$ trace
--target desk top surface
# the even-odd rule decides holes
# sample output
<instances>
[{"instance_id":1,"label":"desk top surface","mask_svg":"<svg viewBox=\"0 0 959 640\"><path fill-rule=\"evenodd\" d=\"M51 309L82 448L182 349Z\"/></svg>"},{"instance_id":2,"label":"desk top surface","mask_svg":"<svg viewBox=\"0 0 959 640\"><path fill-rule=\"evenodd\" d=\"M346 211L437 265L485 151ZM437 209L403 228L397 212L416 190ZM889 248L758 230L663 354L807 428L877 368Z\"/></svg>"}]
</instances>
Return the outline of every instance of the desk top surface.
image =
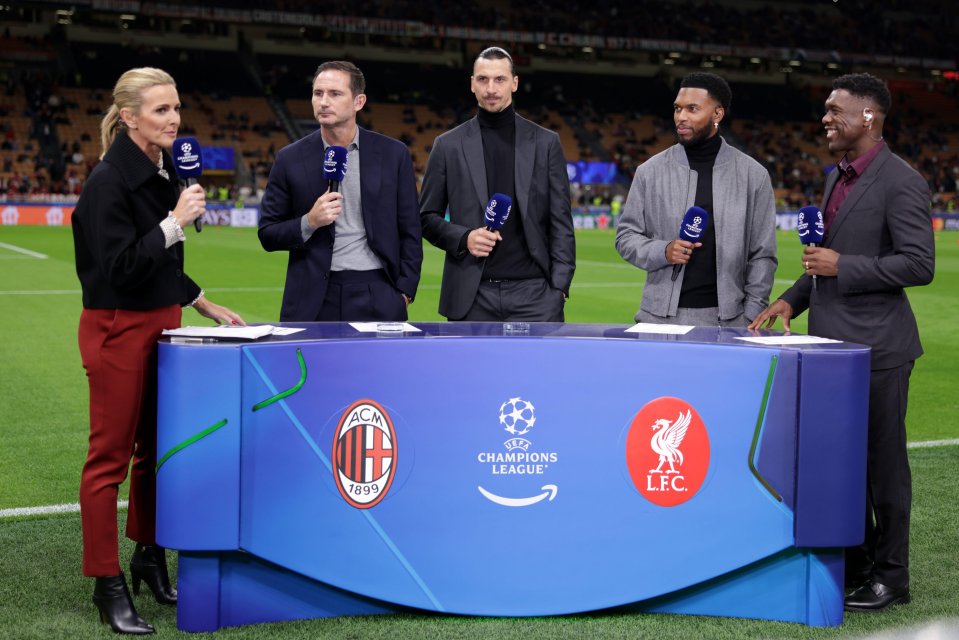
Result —
<instances>
[{"instance_id":1,"label":"desk top surface","mask_svg":"<svg viewBox=\"0 0 959 640\"><path fill-rule=\"evenodd\" d=\"M696 327L684 334L662 334L627 332L631 325L560 323L486 322L413 322L408 323L419 331L395 331L397 323L377 323L384 330L372 331L358 331L352 324L343 322L278 323L273 326L302 328L304 330L288 335L269 335L256 340L205 340L163 337L160 343L173 343L177 346L238 347L256 345L333 340L361 340L365 339L394 340L416 340L441 338L558 339L594 339L695 344L719 344L766 349L812 351L862 351L870 348L857 343L837 342L806 344L774 343L760 344L741 340L748 337L782 337L783 331L769 330L750 331L744 328Z\"/></svg>"}]
</instances>

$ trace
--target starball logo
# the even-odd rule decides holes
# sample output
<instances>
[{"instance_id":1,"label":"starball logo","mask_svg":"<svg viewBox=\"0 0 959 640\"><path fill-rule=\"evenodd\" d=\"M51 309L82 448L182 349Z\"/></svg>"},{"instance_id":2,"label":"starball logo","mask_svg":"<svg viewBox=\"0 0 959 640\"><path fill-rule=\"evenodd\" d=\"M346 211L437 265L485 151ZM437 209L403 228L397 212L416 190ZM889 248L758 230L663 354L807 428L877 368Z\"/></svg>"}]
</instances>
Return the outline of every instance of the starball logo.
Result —
<instances>
[{"instance_id":1,"label":"starball logo","mask_svg":"<svg viewBox=\"0 0 959 640\"><path fill-rule=\"evenodd\" d=\"M659 506L670 507L682 504L693 498L702 486L709 468L710 448L708 433L702 420L694 408L681 398L661 397L646 404L634 417L626 439L626 461L630 476L636 488L649 501Z\"/></svg>"},{"instance_id":2,"label":"starball logo","mask_svg":"<svg viewBox=\"0 0 959 640\"><path fill-rule=\"evenodd\" d=\"M392 421L383 407L373 400L365 399L354 403L344 411L334 435L333 450L334 476L337 487L342 497L352 506L359 509L366 509L375 506L387 495L395 473L397 457L396 434Z\"/></svg>"},{"instance_id":3,"label":"starball logo","mask_svg":"<svg viewBox=\"0 0 959 640\"><path fill-rule=\"evenodd\" d=\"M693 238L698 238L703 232L703 218L700 216L695 216L691 222L687 224L686 229L687 235Z\"/></svg>"}]
</instances>

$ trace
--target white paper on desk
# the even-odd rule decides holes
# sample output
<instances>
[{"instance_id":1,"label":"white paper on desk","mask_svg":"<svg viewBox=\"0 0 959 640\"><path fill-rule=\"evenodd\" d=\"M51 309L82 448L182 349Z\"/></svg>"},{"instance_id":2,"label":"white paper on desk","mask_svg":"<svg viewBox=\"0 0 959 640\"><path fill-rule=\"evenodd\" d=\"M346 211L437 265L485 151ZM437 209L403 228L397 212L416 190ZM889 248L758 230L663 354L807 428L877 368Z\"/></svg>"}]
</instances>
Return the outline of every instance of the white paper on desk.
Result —
<instances>
[{"instance_id":1,"label":"white paper on desk","mask_svg":"<svg viewBox=\"0 0 959 640\"><path fill-rule=\"evenodd\" d=\"M274 327L271 335L280 336L284 336L293 334L305 330L305 328L289 327Z\"/></svg>"},{"instance_id":2,"label":"white paper on desk","mask_svg":"<svg viewBox=\"0 0 959 640\"><path fill-rule=\"evenodd\" d=\"M276 327L268 325L251 325L247 326L221 325L209 327L190 326L164 330L163 335L180 337L213 338L219 340L255 340L273 333Z\"/></svg>"},{"instance_id":3,"label":"white paper on desk","mask_svg":"<svg viewBox=\"0 0 959 640\"><path fill-rule=\"evenodd\" d=\"M842 342L837 340L808 335L781 335L779 336L738 337L735 339L757 344L770 345L797 345L820 344L830 344Z\"/></svg>"},{"instance_id":4,"label":"white paper on desk","mask_svg":"<svg viewBox=\"0 0 959 640\"><path fill-rule=\"evenodd\" d=\"M360 332L371 332L375 333L384 331L386 330L380 328L380 325L402 326L402 329L392 329L388 331L397 333L406 332L419 332L421 330L406 322L401 323L375 322L351 322L350 325L356 330Z\"/></svg>"},{"instance_id":5,"label":"white paper on desk","mask_svg":"<svg viewBox=\"0 0 959 640\"><path fill-rule=\"evenodd\" d=\"M639 323L625 330L625 332L630 333L664 334L671 335L684 335L694 328L694 326L666 324Z\"/></svg>"}]
</instances>

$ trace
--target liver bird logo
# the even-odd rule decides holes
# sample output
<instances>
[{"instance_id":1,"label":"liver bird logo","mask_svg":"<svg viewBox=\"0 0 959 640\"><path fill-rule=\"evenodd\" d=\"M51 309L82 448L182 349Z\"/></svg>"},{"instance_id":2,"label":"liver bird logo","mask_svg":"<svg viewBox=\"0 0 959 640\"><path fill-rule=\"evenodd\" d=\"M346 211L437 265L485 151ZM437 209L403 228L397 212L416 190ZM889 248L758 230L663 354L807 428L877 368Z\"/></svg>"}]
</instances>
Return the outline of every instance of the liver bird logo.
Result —
<instances>
[{"instance_id":1,"label":"liver bird logo","mask_svg":"<svg viewBox=\"0 0 959 640\"><path fill-rule=\"evenodd\" d=\"M663 466L668 463L669 467L664 473L669 474L676 474L680 473L673 464L683 465L683 455L679 448L685 438L691 419L691 413L688 409L685 413L680 412L677 418L674 422L664 419L658 419L650 426L655 432L651 440L651 447L659 456L659 464L655 469L651 469L649 473L663 473Z\"/></svg>"}]
</instances>

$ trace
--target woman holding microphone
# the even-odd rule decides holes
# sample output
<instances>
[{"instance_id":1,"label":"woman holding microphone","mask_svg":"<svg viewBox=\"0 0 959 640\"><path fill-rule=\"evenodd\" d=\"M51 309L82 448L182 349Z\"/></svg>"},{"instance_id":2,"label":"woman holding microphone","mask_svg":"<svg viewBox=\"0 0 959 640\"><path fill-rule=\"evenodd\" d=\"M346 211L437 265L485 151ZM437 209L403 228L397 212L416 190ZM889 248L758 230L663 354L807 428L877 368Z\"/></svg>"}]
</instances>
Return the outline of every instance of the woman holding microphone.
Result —
<instances>
[{"instance_id":1,"label":"woman holding microphone","mask_svg":"<svg viewBox=\"0 0 959 640\"><path fill-rule=\"evenodd\" d=\"M72 217L77 272L82 286L83 306L79 326L79 346L90 389L90 431L88 456L81 475L80 498L83 539L83 574L96 579L93 598L102 620L119 633L152 634L155 629L136 613L118 560L117 495L132 460L126 536L137 543L129 566L134 595L143 580L159 603L175 604L177 595L169 580L164 551L155 544L156 384L156 343L164 329L179 327L184 305L219 323L245 324L238 314L207 299L200 288L184 272L183 230L205 211L205 195L200 185L180 189L169 153L180 126L180 102L173 77L158 68L136 68L122 74L113 91L113 102L101 124L102 161L90 172Z\"/></svg>"}]
</instances>

